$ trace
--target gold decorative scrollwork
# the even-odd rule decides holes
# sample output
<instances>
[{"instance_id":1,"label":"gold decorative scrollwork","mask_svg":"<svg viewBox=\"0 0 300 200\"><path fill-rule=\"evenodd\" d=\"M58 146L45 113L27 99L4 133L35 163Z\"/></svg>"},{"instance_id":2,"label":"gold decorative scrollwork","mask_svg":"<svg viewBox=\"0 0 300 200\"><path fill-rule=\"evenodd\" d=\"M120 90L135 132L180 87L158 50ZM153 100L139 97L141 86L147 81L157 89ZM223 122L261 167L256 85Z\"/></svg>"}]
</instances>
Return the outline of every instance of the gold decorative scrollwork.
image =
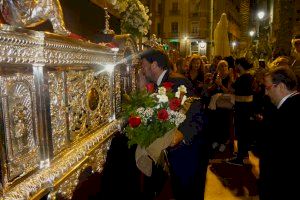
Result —
<instances>
[{"instance_id":1,"label":"gold decorative scrollwork","mask_svg":"<svg viewBox=\"0 0 300 200\"><path fill-rule=\"evenodd\" d=\"M53 186L58 189L53 193L59 192L63 197L71 198L73 190L78 182L78 177L81 171L87 167L85 166L97 166L93 169L97 171L101 171L106 158L106 153L110 145L111 137L120 127L123 122L117 120L100 129L93 134L85 138L72 147L72 151L64 154L54 162L53 162L49 168L40 170L17 185L3 195L5 200L25 199L29 199L40 192L44 189ZM89 159L89 157L93 157L93 159ZM39 199L36 196L35 199Z\"/></svg>"},{"instance_id":2,"label":"gold decorative scrollwork","mask_svg":"<svg viewBox=\"0 0 300 200\"><path fill-rule=\"evenodd\" d=\"M88 117L89 119L88 124L90 129L95 129L100 126L108 122L108 119L111 114L110 112L112 103L110 97L110 92L109 94L110 89L109 84L109 77L107 73L100 73L100 74L96 76L92 76L87 79L87 87L89 88L93 88L97 91L98 95L98 104L96 108L97 109L91 110L93 109L89 109L88 113ZM86 103L89 105L89 102Z\"/></svg>"},{"instance_id":3,"label":"gold decorative scrollwork","mask_svg":"<svg viewBox=\"0 0 300 200\"><path fill-rule=\"evenodd\" d=\"M89 71L69 71L67 74L67 80L68 100L68 104L69 110L68 108L69 120L69 128L71 141L73 141L80 137L86 133L87 129L85 129L86 125L87 116L86 99L86 80L89 73L92 73Z\"/></svg>"},{"instance_id":4,"label":"gold decorative scrollwork","mask_svg":"<svg viewBox=\"0 0 300 200\"><path fill-rule=\"evenodd\" d=\"M105 163L107 155L107 152L109 149L111 142L112 139L110 139L105 142L107 143L103 143L102 146L95 150L90 156L90 163L92 167L95 172L101 173L103 169L103 167Z\"/></svg>"},{"instance_id":5,"label":"gold decorative scrollwork","mask_svg":"<svg viewBox=\"0 0 300 200\"><path fill-rule=\"evenodd\" d=\"M121 82L122 80L121 73L121 69L119 69L125 65L118 65L115 70L115 93L116 109L116 117L118 118L121 112L122 90L123 83Z\"/></svg>"}]
</instances>

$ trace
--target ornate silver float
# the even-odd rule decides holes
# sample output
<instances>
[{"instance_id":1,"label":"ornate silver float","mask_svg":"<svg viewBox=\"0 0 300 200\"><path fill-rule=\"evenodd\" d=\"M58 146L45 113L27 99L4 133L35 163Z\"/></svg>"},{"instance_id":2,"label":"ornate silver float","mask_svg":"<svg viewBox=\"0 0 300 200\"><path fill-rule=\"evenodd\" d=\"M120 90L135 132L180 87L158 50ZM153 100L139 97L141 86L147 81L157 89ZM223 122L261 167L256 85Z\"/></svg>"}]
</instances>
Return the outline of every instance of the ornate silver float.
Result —
<instances>
[{"instance_id":1,"label":"ornate silver float","mask_svg":"<svg viewBox=\"0 0 300 200\"><path fill-rule=\"evenodd\" d=\"M121 109L122 93L135 89L136 77L136 67L138 63L136 46L133 40L127 35L114 37L114 42L118 44L118 48L112 48L55 34L28 30L1 24L0 33L0 143L1 170L0 177L0 199L10 200L25 199L37 199L48 194L48 198L55 198L58 194L71 199L74 188L77 184L80 173L88 167L92 167L93 171L101 172L112 137L122 126L122 121L118 119Z\"/></svg>"}]
</instances>

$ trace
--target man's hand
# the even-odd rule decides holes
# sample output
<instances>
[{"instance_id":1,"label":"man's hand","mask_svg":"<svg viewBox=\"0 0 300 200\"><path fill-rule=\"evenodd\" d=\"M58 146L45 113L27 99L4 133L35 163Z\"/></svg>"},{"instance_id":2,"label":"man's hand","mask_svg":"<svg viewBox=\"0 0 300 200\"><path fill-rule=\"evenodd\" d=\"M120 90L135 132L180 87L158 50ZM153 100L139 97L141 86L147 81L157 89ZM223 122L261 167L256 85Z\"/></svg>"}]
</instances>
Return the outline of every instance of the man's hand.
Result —
<instances>
[{"instance_id":1,"label":"man's hand","mask_svg":"<svg viewBox=\"0 0 300 200\"><path fill-rule=\"evenodd\" d=\"M148 83L146 78L141 69L140 71L139 69L138 74L138 86L139 90L145 90L146 88L146 84Z\"/></svg>"},{"instance_id":2,"label":"man's hand","mask_svg":"<svg viewBox=\"0 0 300 200\"><path fill-rule=\"evenodd\" d=\"M184 138L183 134L178 130L176 129L172 142L170 145L172 147L173 147L180 143Z\"/></svg>"}]
</instances>

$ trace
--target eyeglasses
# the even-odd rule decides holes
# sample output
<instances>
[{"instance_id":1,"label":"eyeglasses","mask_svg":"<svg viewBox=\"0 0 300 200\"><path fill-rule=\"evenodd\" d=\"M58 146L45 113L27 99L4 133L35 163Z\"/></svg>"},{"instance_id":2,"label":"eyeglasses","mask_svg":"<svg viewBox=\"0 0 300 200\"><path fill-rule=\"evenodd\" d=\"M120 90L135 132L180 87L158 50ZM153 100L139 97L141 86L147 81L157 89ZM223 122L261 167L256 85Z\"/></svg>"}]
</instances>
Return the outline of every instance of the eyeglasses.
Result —
<instances>
[{"instance_id":1,"label":"eyeglasses","mask_svg":"<svg viewBox=\"0 0 300 200\"><path fill-rule=\"evenodd\" d=\"M269 90L274 86L275 87L279 84L273 84L266 86L265 84L265 89L268 90Z\"/></svg>"}]
</instances>

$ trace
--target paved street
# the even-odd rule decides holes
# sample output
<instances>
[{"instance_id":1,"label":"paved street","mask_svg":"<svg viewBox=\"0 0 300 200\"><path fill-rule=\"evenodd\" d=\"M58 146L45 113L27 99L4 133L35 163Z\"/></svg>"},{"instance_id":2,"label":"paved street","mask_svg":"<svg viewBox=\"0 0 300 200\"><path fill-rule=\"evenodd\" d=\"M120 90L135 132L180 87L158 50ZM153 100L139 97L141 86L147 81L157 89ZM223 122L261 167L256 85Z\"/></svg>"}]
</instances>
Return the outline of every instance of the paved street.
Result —
<instances>
[{"instance_id":1,"label":"paved street","mask_svg":"<svg viewBox=\"0 0 300 200\"><path fill-rule=\"evenodd\" d=\"M128 149L126 137L120 136L113 141L107 160L106 167L101 175L96 173L80 184L74 194L73 198L74 200L93 199L119 199L118 195L122 194L122 198L137 199L144 199L139 196L140 184L139 186L141 172L135 167L134 153L135 149ZM225 163L224 160L228 156L229 152L225 152L214 157L215 158L208 167L205 197L205 200L258 200L258 193L256 185L258 174L258 160L254 155L250 153L249 163L244 166L236 166ZM168 179L162 192L155 200L169 200L174 199L172 195L170 179Z\"/></svg>"},{"instance_id":2,"label":"paved street","mask_svg":"<svg viewBox=\"0 0 300 200\"><path fill-rule=\"evenodd\" d=\"M209 166L207 176L206 191L205 196L205 200L236 200L240 199L245 200L258 200L258 193L256 185L258 174L258 160L252 153L250 156L249 163L244 166L237 166L228 164L220 160L214 160Z\"/></svg>"}]
</instances>

